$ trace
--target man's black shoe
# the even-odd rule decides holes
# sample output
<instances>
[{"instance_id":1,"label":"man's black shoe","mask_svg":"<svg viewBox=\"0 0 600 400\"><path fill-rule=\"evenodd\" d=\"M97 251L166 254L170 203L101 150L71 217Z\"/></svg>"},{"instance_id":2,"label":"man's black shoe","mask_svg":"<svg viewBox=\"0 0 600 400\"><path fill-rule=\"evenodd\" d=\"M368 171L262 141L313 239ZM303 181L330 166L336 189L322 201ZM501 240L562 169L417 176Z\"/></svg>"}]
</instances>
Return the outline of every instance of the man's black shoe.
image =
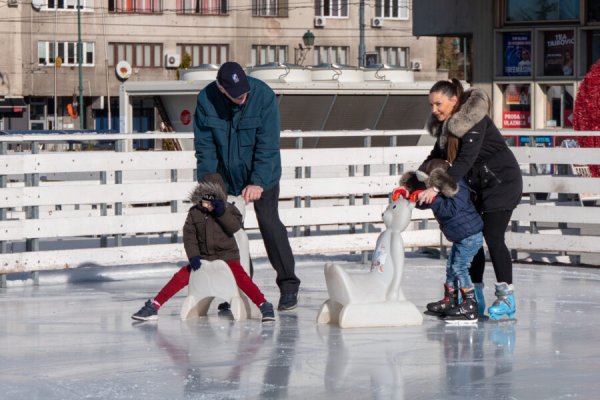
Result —
<instances>
[{"instance_id":1,"label":"man's black shoe","mask_svg":"<svg viewBox=\"0 0 600 400\"><path fill-rule=\"evenodd\" d=\"M296 292L292 292L294 293L282 293L279 301L278 308L279 311L285 311L295 309L297 305L298 297L298 293Z\"/></svg>"}]
</instances>

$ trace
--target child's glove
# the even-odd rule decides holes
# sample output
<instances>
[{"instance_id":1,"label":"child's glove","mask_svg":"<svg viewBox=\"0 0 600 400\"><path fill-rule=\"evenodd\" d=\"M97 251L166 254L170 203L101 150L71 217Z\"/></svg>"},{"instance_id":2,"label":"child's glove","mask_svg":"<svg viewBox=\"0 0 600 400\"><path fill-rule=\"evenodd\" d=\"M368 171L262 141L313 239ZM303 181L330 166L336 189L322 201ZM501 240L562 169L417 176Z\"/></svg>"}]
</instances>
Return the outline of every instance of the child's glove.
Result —
<instances>
[{"instance_id":1,"label":"child's glove","mask_svg":"<svg viewBox=\"0 0 600 400\"><path fill-rule=\"evenodd\" d=\"M424 191L422 190L416 190L410 194L410 196L409 200L416 203L418 200L419 195Z\"/></svg>"},{"instance_id":2,"label":"child's glove","mask_svg":"<svg viewBox=\"0 0 600 400\"><path fill-rule=\"evenodd\" d=\"M211 201L211 204L213 208L212 212L214 216L219 217L223 215L225 211L225 205L223 201L218 199L216 199Z\"/></svg>"},{"instance_id":3,"label":"child's glove","mask_svg":"<svg viewBox=\"0 0 600 400\"><path fill-rule=\"evenodd\" d=\"M190 266L193 271L196 271L200 269L201 265L201 257L199 256L194 256L189 260Z\"/></svg>"},{"instance_id":4,"label":"child's glove","mask_svg":"<svg viewBox=\"0 0 600 400\"><path fill-rule=\"evenodd\" d=\"M410 194L407 189L403 187L399 187L399 188L394 189L392 193L392 201L396 201L397 200L401 197L408 200L410 195Z\"/></svg>"}]
</instances>

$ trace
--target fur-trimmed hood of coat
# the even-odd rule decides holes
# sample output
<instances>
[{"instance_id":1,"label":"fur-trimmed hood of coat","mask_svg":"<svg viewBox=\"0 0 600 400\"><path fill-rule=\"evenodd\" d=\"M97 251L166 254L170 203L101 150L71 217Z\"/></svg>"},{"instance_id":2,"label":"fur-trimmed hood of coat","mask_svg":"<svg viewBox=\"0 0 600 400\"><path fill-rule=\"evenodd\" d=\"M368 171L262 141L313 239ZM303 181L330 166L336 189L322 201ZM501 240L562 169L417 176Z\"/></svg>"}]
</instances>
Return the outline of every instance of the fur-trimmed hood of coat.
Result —
<instances>
[{"instance_id":1,"label":"fur-trimmed hood of coat","mask_svg":"<svg viewBox=\"0 0 600 400\"><path fill-rule=\"evenodd\" d=\"M441 149L446 147L448 135L451 134L461 139L473 126L484 118L488 113L490 102L488 95L482 89L469 89L463 95L464 100L459 110L449 118L442 122L438 121L437 117L431 112L426 124L426 128L430 135L439 140Z\"/></svg>"},{"instance_id":2,"label":"fur-trimmed hood of coat","mask_svg":"<svg viewBox=\"0 0 600 400\"><path fill-rule=\"evenodd\" d=\"M203 195L212 194L217 198L225 202L227 199L227 195L224 182L220 174L216 173L207 173L203 178L198 184L192 193L190 194L189 199L193 204L199 204L201 200Z\"/></svg>"},{"instance_id":3,"label":"fur-trimmed hood of coat","mask_svg":"<svg viewBox=\"0 0 600 400\"><path fill-rule=\"evenodd\" d=\"M411 192L417 190L434 187L438 189L445 197L454 197L458 192L458 186L446 171L450 165L445 160L439 159L432 159L425 163L418 171L408 171L401 176L400 182L400 186L406 187Z\"/></svg>"}]
</instances>

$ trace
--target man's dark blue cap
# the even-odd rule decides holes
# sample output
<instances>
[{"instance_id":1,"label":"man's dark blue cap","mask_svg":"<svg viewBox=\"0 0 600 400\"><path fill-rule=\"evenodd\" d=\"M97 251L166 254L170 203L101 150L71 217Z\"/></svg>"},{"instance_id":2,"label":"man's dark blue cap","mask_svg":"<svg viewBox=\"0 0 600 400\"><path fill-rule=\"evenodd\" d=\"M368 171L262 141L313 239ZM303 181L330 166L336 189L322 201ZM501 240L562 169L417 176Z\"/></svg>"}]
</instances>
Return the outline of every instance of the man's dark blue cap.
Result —
<instances>
[{"instance_id":1,"label":"man's dark blue cap","mask_svg":"<svg viewBox=\"0 0 600 400\"><path fill-rule=\"evenodd\" d=\"M237 62L227 62L222 64L217 73L217 81L232 98L237 98L251 90L245 73L242 67Z\"/></svg>"}]
</instances>

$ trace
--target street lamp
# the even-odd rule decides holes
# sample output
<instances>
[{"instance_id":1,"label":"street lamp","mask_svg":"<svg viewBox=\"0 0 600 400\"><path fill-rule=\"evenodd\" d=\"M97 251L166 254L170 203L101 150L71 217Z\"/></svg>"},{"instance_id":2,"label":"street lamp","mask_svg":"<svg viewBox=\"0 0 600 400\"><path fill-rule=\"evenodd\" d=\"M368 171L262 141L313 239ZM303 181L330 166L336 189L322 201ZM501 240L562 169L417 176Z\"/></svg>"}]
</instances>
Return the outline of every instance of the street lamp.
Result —
<instances>
[{"instance_id":1,"label":"street lamp","mask_svg":"<svg viewBox=\"0 0 600 400\"><path fill-rule=\"evenodd\" d=\"M303 44L301 43L298 44L298 49L296 49L296 64L302 65L303 64L307 54L312 48L314 44L315 40L315 35L309 29L302 35Z\"/></svg>"}]
</instances>

